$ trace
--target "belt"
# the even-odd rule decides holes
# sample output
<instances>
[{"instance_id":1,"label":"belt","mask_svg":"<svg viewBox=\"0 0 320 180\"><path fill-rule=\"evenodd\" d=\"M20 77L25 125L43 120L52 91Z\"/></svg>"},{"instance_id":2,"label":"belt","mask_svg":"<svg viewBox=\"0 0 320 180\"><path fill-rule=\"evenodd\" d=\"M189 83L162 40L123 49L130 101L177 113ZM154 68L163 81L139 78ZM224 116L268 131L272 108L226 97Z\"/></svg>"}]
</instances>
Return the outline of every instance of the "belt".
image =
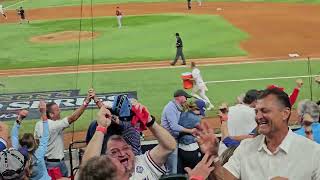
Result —
<instances>
[{"instance_id":1,"label":"belt","mask_svg":"<svg viewBox=\"0 0 320 180\"><path fill-rule=\"evenodd\" d=\"M60 159L62 160L58 159L49 159L46 157L45 156L45 161L50 162L59 162L64 161L64 158Z\"/></svg>"}]
</instances>

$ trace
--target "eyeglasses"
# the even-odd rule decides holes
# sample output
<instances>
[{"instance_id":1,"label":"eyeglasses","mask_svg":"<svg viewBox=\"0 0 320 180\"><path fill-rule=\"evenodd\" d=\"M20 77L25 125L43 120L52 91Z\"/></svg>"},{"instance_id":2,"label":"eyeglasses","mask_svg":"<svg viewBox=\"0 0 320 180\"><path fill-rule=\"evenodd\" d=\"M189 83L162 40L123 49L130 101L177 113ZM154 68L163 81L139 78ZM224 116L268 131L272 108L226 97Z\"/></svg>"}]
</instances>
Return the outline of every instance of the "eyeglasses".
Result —
<instances>
[{"instance_id":1,"label":"eyeglasses","mask_svg":"<svg viewBox=\"0 0 320 180\"><path fill-rule=\"evenodd\" d=\"M115 158L121 156L123 156L124 152L130 151L132 149L131 146L125 146L121 148L122 149L116 148L112 149L106 153L108 154L106 155L110 155L108 156Z\"/></svg>"}]
</instances>

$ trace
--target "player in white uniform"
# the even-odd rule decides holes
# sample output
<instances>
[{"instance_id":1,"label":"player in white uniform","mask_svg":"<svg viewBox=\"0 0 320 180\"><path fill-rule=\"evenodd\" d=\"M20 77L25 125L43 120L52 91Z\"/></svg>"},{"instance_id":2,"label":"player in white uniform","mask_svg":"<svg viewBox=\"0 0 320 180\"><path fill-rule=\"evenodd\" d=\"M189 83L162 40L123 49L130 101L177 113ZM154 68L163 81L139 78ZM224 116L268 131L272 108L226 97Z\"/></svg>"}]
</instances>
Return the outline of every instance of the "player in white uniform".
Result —
<instances>
[{"instance_id":1,"label":"player in white uniform","mask_svg":"<svg viewBox=\"0 0 320 180\"><path fill-rule=\"evenodd\" d=\"M116 14L118 25L119 30L122 26L122 17L123 13L121 11L119 7L116 7Z\"/></svg>"},{"instance_id":2,"label":"player in white uniform","mask_svg":"<svg viewBox=\"0 0 320 180\"><path fill-rule=\"evenodd\" d=\"M0 12L5 18L6 20L7 18L7 17L4 11L3 5L1 3L0 6Z\"/></svg>"},{"instance_id":3,"label":"player in white uniform","mask_svg":"<svg viewBox=\"0 0 320 180\"><path fill-rule=\"evenodd\" d=\"M210 110L215 107L214 106L210 101L208 97L206 96L205 92L209 90L208 89L201 76L200 71L196 66L195 62L191 62L192 76L191 80L193 81L193 85L192 94L193 96L198 98L204 100L208 106L207 110Z\"/></svg>"},{"instance_id":4,"label":"player in white uniform","mask_svg":"<svg viewBox=\"0 0 320 180\"><path fill-rule=\"evenodd\" d=\"M142 155L135 156L131 148L121 136L115 135L112 136L108 139L106 152L107 156L120 163L122 167L117 167L117 172L123 172L120 179L141 180L156 180L160 178L166 171L164 165L166 161L169 154L174 151L176 147L176 143L175 139L171 136L169 132L155 122L155 118L149 117L148 123L146 125L153 134L158 140L159 144L151 150ZM102 105L97 117L97 121L98 125L95 133L93 137L89 143L84 154L82 163L86 163L90 158L100 155L104 137L104 135L111 123L111 112Z\"/></svg>"}]
</instances>

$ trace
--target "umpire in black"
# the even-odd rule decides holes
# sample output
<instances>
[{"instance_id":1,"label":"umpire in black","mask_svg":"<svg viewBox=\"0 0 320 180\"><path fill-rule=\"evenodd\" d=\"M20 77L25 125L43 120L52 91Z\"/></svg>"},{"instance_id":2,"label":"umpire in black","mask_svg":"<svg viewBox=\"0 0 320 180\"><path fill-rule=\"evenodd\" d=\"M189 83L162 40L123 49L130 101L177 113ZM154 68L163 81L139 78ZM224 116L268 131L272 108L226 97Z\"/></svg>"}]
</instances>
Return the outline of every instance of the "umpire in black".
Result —
<instances>
[{"instance_id":1,"label":"umpire in black","mask_svg":"<svg viewBox=\"0 0 320 180\"><path fill-rule=\"evenodd\" d=\"M174 60L171 64L173 67L181 55L182 62L182 65L186 65L185 56L184 58L183 49L183 44L181 39L179 35L179 33L174 34L176 35L176 46L177 50L176 52L176 56Z\"/></svg>"}]
</instances>

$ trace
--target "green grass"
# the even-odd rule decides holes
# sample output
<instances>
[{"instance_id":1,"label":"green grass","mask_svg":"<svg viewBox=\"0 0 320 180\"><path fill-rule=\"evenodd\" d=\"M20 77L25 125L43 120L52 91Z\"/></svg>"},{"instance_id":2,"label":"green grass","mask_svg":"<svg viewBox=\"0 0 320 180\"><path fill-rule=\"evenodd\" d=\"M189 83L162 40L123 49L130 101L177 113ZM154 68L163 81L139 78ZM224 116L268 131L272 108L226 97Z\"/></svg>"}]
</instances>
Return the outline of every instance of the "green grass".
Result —
<instances>
[{"instance_id":1,"label":"green grass","mask_svg":"<svg viewBox=\"0 0 320 180\"><path fill-rule=\"evenodd\" d=\"M20 7L21 6L25 7L27 9L36 8L51 7L68 6L72 6L81 5L81 1L85 5L89 5L91 4L91 0L67 0L69 1L61 0L27 0L22 2L19 0L8 0L3 2L3 3L5 7L10 6L9 9L16 9ZM186 2L186 0L96 0L92 1L93 4L111 4L132 3L141 3L160 2ZM319 3L320 1L318 0L204 0L204 4L206 2L278 2L297 3Z\"/></svg>"},{"instance_id":2,"label":"green grass","mask_svg":"<svg viewBox=\"0 0 320 180\"><path fill-rule=\"evenodd\" d=\"M180 73L190 71L190 69L182 68L169 68L167 69L139 70L131 71L95 73L94 86L97 92L137 91L138 95L139 101L146 105L152 113L159 119L163 108L172 98L173 91L183 86L180 79ZM298 61L291 61L289 62L279 62L235 65L224 65L200 67L201 72L205 81L212 81L238 79L272 77L308 75L306 62ZM0 78L0 82L6 85L6 88L0 88L0 93L28 92L37 91L55 90L76 89L76 74L67 74L65 75L55 75L8 78ZM235 97L249 89L264 89L267 85L276 84L286 88L286 92L290 93L295 86L295 79L281 79L277 80L267 80L240 82L207 84L209 90L207 93L208 97L212 100L216 106L225 101L232 105L235 101ZM88 126L89 122L95 117L96 112L90 110L87 111L75 125L75 130L85 130ZM81 89L81 94L84 94L91 84L92 77L92 73L80 73L78 80L78 88ZM305 83L297 100L310 98L309 84L307 78L303 78ZM32 131L35 121L26 121L23 130L25 132ZM313 83L313 99L319 99L320 95L319 86ZM320 61L312 61L312 68L315 74L320 74L316 71L320 68ZM216 112L211 110L208 116L214 116ZM63 112L64 117L72 112Z\"/></svg>"},{"instance_id":3,"label":"green grass","mask_svg":"<svg viewBox=\"0 0 320 180\"><path fill-rule=\"evenodd\" d=\"M184 45L184 53L187 58L199 58L214 57L246 55L246 52L239 48L238 44L242 41L249 37L248 35L233 26L219 16L205 15L200 16L180 14L168 14L164 15L128 16L124 18L124 26L120 31L117 27L117 23L115 17L107 17L94 19L94 31L101 34L93 41L95 64L129 62L167 60L172 59L175 55L175 32L180 32ZM78 41L65 43L57 43L53 44L43 43L33 43L29 41L30 37L64 31L75 31L79 30L79 19L33 22L30 24L18 24L0 25L0 42L7 42L2 48L2 52L0 58L0 69L36 67L77 65ZM92 40L81 41L80 64L92 64ZM91 31L91 19L85 19L82 23L82 31ZM189 28L193 24L197 24L197 28Z\"/></svg>"}]
</instances>

